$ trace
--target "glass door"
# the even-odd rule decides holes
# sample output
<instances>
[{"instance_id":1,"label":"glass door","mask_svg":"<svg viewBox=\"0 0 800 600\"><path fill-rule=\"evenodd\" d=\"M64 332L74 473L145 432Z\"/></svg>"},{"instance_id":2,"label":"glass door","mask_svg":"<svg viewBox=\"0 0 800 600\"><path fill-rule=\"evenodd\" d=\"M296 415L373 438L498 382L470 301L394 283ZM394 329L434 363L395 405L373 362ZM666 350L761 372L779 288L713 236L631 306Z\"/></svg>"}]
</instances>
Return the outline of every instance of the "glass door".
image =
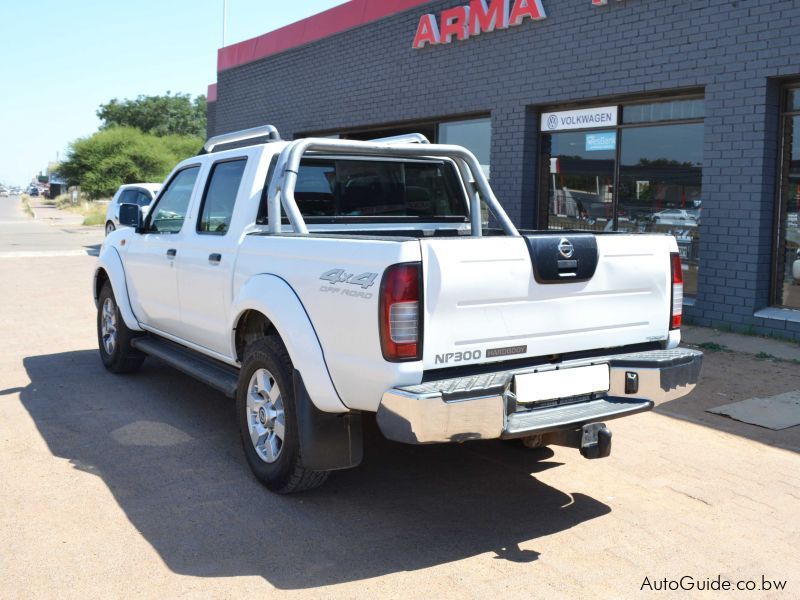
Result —
<instances>
[{"instance_id":1,"label":"glass door","mask_svg":"<svg viewBox=\"0 0 800 600\"><path fill-rule=\"evenodd\" d=\"M600 231L613 231L614 205L614 192L613 188L617 132L613 131L563 132L543 135L543 147L545 159L545 171L542 175L547 177L548 225L549 229Z\"/></svg>"}]
</instances>

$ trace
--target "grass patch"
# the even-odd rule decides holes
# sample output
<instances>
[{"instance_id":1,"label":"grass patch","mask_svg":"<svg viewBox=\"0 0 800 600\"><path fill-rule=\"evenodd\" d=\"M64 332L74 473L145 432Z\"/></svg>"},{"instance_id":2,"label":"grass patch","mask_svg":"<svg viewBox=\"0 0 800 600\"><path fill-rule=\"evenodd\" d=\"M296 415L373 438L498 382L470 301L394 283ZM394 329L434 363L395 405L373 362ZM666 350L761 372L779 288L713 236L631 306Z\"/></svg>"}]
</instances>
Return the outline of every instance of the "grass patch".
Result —
<instances>
[{"instance_id":1,"label":"grass patch","mask_svg":"<svg viewBox=\"0 0 800 600\"><path fill-rule=\"evenodd\" d=\"M33 218L34 214L32 209L30 205L30 197L26 194L21 195L21 201L23 206L23 210L29 217Z\"/></svg>"},{"instance_id":2,"label":"grass patch","mask_svg":"<svg viewBox=\"0 0 800 600\"><path fill-rule=\"evenodd\" d=\"M105 224L105 220L106 214L104 209L102 212L96 212L89 214L84 217L83 226L96 226Z\"/></svg>"},{"instance_id":3,"label":"grass patch","mask_svg":"<svg viewBox=\"0 0 800 600\"><path fill-rule=\"evenodd\" d=\"M779 360L775 356L765 352L759 352L759 353L755 355L755 358L759 360L768 360L772 361Z\"/></svg>"},{"instance_id":4,"label":"grass patch","mask_svg":"<svg viewBox=\"0 0 800 600\"><path fill-rule=\"evenodd\" d=\"M73 204L71 193L58 195L54 200L54 204L57 208L78 214L84 217L83 226L93 226L104 225L107 207L107 203L91 201L81 197L77 203Z\"/></svg>"},{"instance_id":5,"label":"grass patch","mask_svg":"<svg viewBox=\"0 0 800 600\"><path fill-rule=\"evenodd\" d=\"M731 350L724 345L713 342L705 342L698 345L702 349L713 352L728 352Z\"/></svg>"}]
</instances>

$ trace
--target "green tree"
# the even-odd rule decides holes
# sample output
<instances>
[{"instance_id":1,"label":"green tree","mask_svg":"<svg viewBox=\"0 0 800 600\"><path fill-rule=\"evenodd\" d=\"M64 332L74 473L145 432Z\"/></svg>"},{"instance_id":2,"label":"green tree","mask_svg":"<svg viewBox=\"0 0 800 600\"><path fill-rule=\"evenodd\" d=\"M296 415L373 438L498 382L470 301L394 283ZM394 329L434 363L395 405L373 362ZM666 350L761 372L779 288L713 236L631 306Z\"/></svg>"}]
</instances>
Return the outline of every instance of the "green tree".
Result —
<instances>
[{"instance_id":1,"label":"green tree","mask_svg":"<svg viewBox=\"0 0 800 600\"><path fill-rule=\"evenodd\" d=\"M205 137L207 117L206 110L207 101L205 96L201 95L193 99L189 94L172 94L168 91L164 96L149 96L141 95L133 100L127 99L123 100L113 99L109 102L100 106L96 114L102 121L101 130L117 126L134 127L144 132L159 136L174 135L193 135Z\"/></svg>"},{"instance_id":2,"label":"green tree","mask_svg":"<svg viewBox=\"0 0 800 600\"><path fill-rule=\"evenodd\" d=\"M108 127L88 137L78 139L71 144L66 157L59 168L59 174L65 178L70 185L78 185L93 199L112 196L121 184L162 181L177 163L198 153L205 139L199 136L172 135L158 136L146 133L132 127Z\"/></svg>"}]
</instances>

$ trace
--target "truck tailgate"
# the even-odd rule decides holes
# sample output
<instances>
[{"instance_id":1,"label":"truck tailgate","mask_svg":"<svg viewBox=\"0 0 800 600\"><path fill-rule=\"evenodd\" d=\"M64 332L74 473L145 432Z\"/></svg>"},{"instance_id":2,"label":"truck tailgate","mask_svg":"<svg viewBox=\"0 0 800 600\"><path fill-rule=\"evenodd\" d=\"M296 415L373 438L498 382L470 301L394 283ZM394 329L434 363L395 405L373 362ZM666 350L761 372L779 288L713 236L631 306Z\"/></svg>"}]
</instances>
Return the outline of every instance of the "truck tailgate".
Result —
<instances>
[{"instance_id":1,"label":"truck tailgate","mask_svg":"<svg viewBox=\"0 0 800 600\"><path fill-rule=\"evenodd\" d=\"M624 346L668 339L671 296L670 252L678 252L674 239L667 236L633 235L544 235L524 237L495 237L421 240L424 277L424 368L431 369ZM563 239L571 240L563 254L557 251ZM574 272L557 273L559 264ZM568 251L574 242L575 256Z\"/></svg>"}]
</instances>

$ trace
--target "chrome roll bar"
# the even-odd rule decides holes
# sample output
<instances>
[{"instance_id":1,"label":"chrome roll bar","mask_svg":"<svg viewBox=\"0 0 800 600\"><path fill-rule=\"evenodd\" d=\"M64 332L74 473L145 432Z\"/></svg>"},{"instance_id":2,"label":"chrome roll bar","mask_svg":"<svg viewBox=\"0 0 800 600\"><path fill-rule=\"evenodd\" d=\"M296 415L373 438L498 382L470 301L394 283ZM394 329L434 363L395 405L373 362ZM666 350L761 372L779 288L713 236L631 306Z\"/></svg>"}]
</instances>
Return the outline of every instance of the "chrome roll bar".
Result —
<instances>
[{"instance_id":1,"label":"chrome roll bar","mask_svg":"<svg viewBox=\"0 0 800 600\"><path fill-rule=\"evenodd\" d=\"M304 138L290 143L280 154L268 192L268 206L269 232L274 234L281 233L281 206L286 213L295 233L308 234L308 229L297 205L295 191L301 161L306 152L331 153L403 158L448 158L454 160L469 192L472 237L482 237L480 202L481 196L507 236L520 237L519 233L494 195L478 160L469 150L460 146L450 145L434 145L421 143L341 140L325 138ZM478 190L470 190L473 181Z\"/></svg>"}]
</instances>

